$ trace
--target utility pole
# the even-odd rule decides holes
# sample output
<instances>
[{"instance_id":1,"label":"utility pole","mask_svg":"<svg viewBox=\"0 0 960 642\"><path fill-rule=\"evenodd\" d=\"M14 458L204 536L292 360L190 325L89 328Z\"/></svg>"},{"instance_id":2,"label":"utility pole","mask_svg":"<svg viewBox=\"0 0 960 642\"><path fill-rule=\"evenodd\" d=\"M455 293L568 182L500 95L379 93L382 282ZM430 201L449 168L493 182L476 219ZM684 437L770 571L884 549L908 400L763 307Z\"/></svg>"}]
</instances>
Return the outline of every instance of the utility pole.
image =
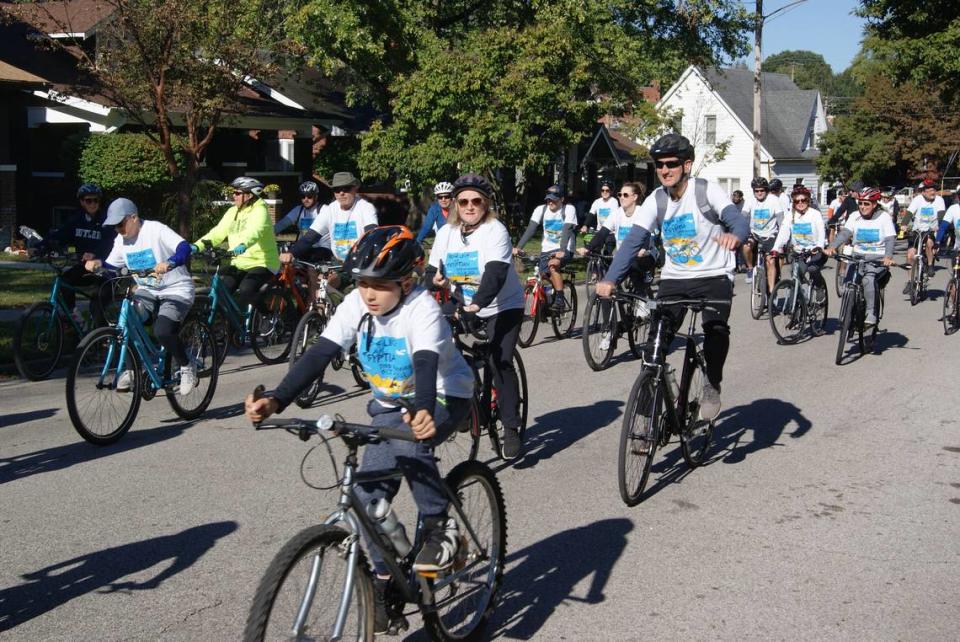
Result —
<instances>
[{"instance_id":1,"label":"utility pole","mask_svg":"<svg viewBox=\"0 0 960 642\"><path fill-rule=\"evenodd\" d=\"M763 12L762 0L756 0L754 56L755 60L753 107L753 171L754 177L760 176L761 167L760 154L761 118L762 91L761 74L761 47L763 23L764 19Z\"/></svg>"}]
</instances>

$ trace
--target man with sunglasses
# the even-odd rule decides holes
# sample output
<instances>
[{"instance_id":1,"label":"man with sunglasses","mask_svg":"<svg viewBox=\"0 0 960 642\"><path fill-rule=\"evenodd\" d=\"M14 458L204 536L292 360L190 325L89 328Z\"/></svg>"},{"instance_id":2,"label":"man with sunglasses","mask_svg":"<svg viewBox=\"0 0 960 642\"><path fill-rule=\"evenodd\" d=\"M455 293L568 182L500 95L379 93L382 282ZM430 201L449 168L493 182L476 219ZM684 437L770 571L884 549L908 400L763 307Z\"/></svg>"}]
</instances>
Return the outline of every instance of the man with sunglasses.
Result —
<instances>
[{"instance_id":1,"label":"man with sunglasses","mask_svg":"<svg viewBox=\"0 0 960 642\"><path fill-rule=\"evenodd\" d=\"M109 288L100 288L106 282L103 278L88 271L84 266L88 261L103 260L113 247L116 231L111 227L103 227L105 215L101 207L102 189L96 183L84 183L79 187L77 194L79 209L63 226L50 232L35 248L40 251L56 248L74 247L77 253L81 255L79 264L65 271L61 277L65 283L88 292L92 295L91 302L91 312L96 325L106 325L103 310L112 300L112 293ZM64 288L60 291L69 310L74 310L76 296L70 288Z\"/></svg>"},{"instance_id":2,"label":"man with sunglasses","mask_svg":"<svg viewBox=\"0 0 960 642\"><path fill-rule=\"evenodd\" d=\"M435 229L437 233L447 222L451 206L453 202L452 195L454 188L452 184L446 181L438 182L434 187L434 193L436 200L429 208L416 238L417 243L421 243Z\"/></svg>"},{"instance_id":3,"label":"man with sunglasses","mask_svg":"<svg viewBox=\"0 0 960 642\"><path fill-rule=\"evenodd\" d=\"M358 195L360 181L350 172L335 172L330 186L334 193L334 200L323 207L307 232L302 235L292 249L293 256L300 257L321 238L329 238L329 247L335 259L341 263L345 260L352 246L365 232L378 226L377 212L373 204Z\"/></svg>"},{"instance_id":4,"label":"man with sunglasses","mask_svg":"<svg viewBox=\"0 0 960 642\"><path fill-rule=\"evenodd\" d=\"M770 254L784 215L784 211L779 197L773 194L766 178L756 176L751 183L753 197L746 202L741 213L749 219L750 235L742 250L747 267L746 283L752 283L752 275L750 270L754 264L755 253L759 247L767 253L766 266L768 293L771 293L777 279L778 263Z\"/></svg>"},{"instance_id":5,"label":"man with sunglasses","mask_svg":"<svg viewBox=\"0 0 960 642\"><path fill-rule=\"evenodd\" d=\"M926 257L925 265L928 277L932 277L935 269L935 259L934 238L939 226L940 222L945 216L946 207L942 197L938 195L936 183L932 180L926 179L919 186L920 193L915 196L907 208L913 218L910 232L908 236L908 247L906 261L907 265L911 265L916 255L920 237L923 233L927 233L925 246L920 249ZM909 294L911 285L909 278L903 289L903 294Z\"/></svg>"},{"instance_id":6,"label":"man with sunglasses","mask_svg":"<svg viewBox=\"0 0 960 642\"><path fill-rule=\"evenodd\" d=\"M563 195L559 188L550 187L544 196L545 203L534 210L527 227L517 245L513 250L513 254L517 256L542 223L543 233L539 266L540 274L549 276L550 282L556 294L551 305L558 310L563 310L567 304L563 290L563 280L561 270L572 259L571 240L575 245L575 233L577 222L575 206L563 203Z\"/></svg>"},{"instance_id":7,"label":"man with sunglasses","mask_svg":"<svg viewBox=\"0 0 960 642\"><path fill-rule=\"evenodd\" d=\"M274 234L279 234L291 227L295 227L298 239L308 231L319 214L321 209L319 202L319 187L316 182L309 180L300 184L298 189L300 196L301 204L292 208L287 214L274 225ZM303 256L298 256L299 259L315 263L329 261L332 255L328 238L320 238L307 250ZM295 257L289 252L279 254L281 263L289 263Z\"/></svg>"},{"instance_id":8,"label":"man with sunglasses","mask_svg":"<svg viewBox=\"0 0 960 642\"><path fill-rule=\"evenodd\" d=\"M658 298L699 298L732 301L736 249L747 237L749 225L719 184L701 179L690 180L695 151L688 139L678 134L668 134L655 141L650 151L661 186L645 199L638 212L636 221L621 244L607 273L597 287L597 296L610 297L616 284L629 270L631 260L648 242L650 234L660 229L666 258L659 285ZM703 310L702 321L708 381L704 383L700 414L702 420L714 420L721 409L720 390L725 360L729 349L729 319L730 303ZM681 325L684 315L683 311L664 308L674 331Z\"/></svg>"}]
</instances>

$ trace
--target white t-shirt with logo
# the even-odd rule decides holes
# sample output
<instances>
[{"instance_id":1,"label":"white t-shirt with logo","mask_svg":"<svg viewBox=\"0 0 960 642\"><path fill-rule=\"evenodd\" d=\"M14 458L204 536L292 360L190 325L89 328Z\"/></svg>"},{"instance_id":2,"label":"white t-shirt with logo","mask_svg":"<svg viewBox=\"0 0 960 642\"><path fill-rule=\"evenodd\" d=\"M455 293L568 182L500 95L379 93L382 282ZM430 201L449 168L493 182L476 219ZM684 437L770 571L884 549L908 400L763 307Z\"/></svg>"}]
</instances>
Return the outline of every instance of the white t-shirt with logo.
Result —
<instances>
[{"instance_id":1,"label":"white t-shirt with logo","mask_svg":"<svg viewBox=\"0 0 960 642\"><path fill-rule=\"evenodd\" d=\"M563 205L553 212L548 205L544 204L535 208L530 220L543 225L543 233L541 253L560 251L560 242L562 238L562 229L565 224L576 226L577 222L576 211L573 205Z\"/></svg>"},{"instance_id":2,"label":"white t-shirt with logo","mask_svg":"<svg viewBox=\"0 0 960 642\"><path fill-rule=\"evenodd\" d=\"M763 201L758 201L754 198L749 199L743 209L743 213L749 217L751 233L758 237L766 239L775 237L778 231L780 222L783 218L784 210L780 201L776 196L768 194Z\"/></svg>"},{"instance_id":3,"label":"white t-shirt with logo","mask_svg":"<svg viewBox=\"0 0 960 642\"><path fill-rule=\"evenodd\" d=\"M512 244L506 227L498 220L492 219L485 222L464 239L459 226L444 225L439 231L431 251L429 264L439 269L442 260L445 273L453 286L461 285L466 305L470 304L480 285L486 264L492 261L502 262L512 266ZM504 310L524 308L523 290L515 270L509 268L506 281L491 303L476 314L484 319Z\"/></svg>"},{"instance_id":4,"label":"white t-shirt with logo","mask_svg":"<svg viewBox=\"0 0 960 642\"><path fill-rule=\"evenodd\" d=\"M796 251L809 251L816 247L823 248L825 240L825 228L821 212L813 208L808 208L801 217L795 212L786 215L780 228L773 246L773 251L780 251L788 243L792 244Z\"/></svg>"},{"instance_id":5,"label":"white t-shirt with logo","mask_svg":"<svg viewBox=\"0 0 960 642\"><path fill-rule=\"evenodd\" d=\"M598 198L593 202L590 208L589 212L597 217L597 229L603 226L608 217L616 212L620 205L617 198L612 196L608 199Z\"/></svg>"},{"instance_id":6,"label":"white t-shirt with logo","mask_svg":"<svg viewBox=\"0 0 960 642\"><path fill-rule=\"evenodd\" d=\"M618 207L607 219L603 226L613 234L616 241L616 248L619 249L622 242L638 219L638 215L639 207L628 217L622 208Z\"/></svg>"},{"instance_id":7,"label":"white t-shirt with logo","mask_svg":"<svg viewBox=\"0 0 960 642\"><path fill-rule=\"evenodd\" d=\"M320 211L310 228L329 240L329 246L335 257L341 261L345 260L351 248L363 233L364 229L370 225L379 225L376 210L372 203L358 196L349 210L343 210L336 200L324 206Z\"/></svg>"},{"instance_id":8,"label":"white t-shirt with logo","mask_svg":"<svg viewBox=\"0 0 960 642\"><path fill-rule=\"evenodd\" d=\"M733 205L725 191L714 182L708 180L706 194L708 203L717 214L718 223L712 223L701 214L697 205L694 185L691 180L679 201L668 198L666 211L660 232L666 258L661 274L663 279L686 279L725 276L733 280L735 265L735 254L715 243L714 238L725 231L719 220L720 214L724 209ZM635 214L637 221L633 224L642 226L653 234L657 228L657 205L655 197L656 190L648 196Z\"/></svg>"},{"instance_id":9,"label":"white t-shirt with logo","mask_svg":"<svg viewBox=\"0 0 960 642\"><path fill-rule=\"evenodd\" d=\"M437 397L471 398L474 390L474 377L470 368L454 344L450 327L435 299L421 287L416 287L397 308L387 316L372 316L372 333L368 340L368 324L364 317L369 312L361 298L359 288L346 295L321 335L339 345L346 351L356 342L358 356L368 379L374 398L385 407L396 407L391 401L400 397L412 399L415 395L414 354L419 351L427 350L438 354Z\"/></svg>"},{"instance_id":10,"label":"white t-shirt with logo","mask_svg":"<svg viewBox=\"0 0 960 642\"><path fill-rule=\"evenodd\" d=\"M115 238L113 247L104 262L115 267L126 267L134 271L151 270L159 263L168 261L176 251L177 246L185 240L169 227L157 221L143 220L139 234L134 240L127 240L118 234ZM178 299L189 303L194 300L194 285L186 266L179 266L160 276L135 277L139 287L146 289L162 298Z\"/></svg>"},{"instance_id":11,"label":"white t-shirt with logo","mask_svg":"<svg viewBox=\"0 0 960 642\"><path fill-rule=\"evenodd\" d=\"M853 233L852 240L853 250L855 255L874 258L886 256L885 239L896 234L892 220L888 213L879 210L869 219L863 218L859 212L852 213L843 227Z\"/></svg>"},{"instance_id":12,"label":"white t-shirt with logo","mask_svg":"<svg viewBox=\"0 0 960 642\"><path fill-rule=\"evenodd\" d=\"M955 238L955 248L960 250L960 203L953 203L946 211L943 221L954 226Z\"/></svg>"},{"instance_id":13,"label":"white t-shirt with logo","mask_svg":"<svg viewBox=\"0 0 960 642\"><path fill-rule=\"evenodd\" d=\"M280 233L290 227L296 226L298 238L306 231L312 227L313 223L321 211L321 207L317 205L308 209L302 205L298 205L290 210L287 215L275 224L274 229L275 233ZM329 234L321 235L320 239L311 247L317 248L322 247L330 247Z\"/></svg>"},{"instance_id":14,"label":"white t-shirt with logo","mask_svg":"<svg viewBox=\"0 0 960 642\"><path fill-rule=\"evenodd\" d=\"M926 200L922 194L914 197L909 206L908 209L913 216L912 230L917 232L930 231L935 232L938 228L939 222L937 217L937 213L945 210L945 204L941 196L936 195L932 202Z\"/></svg>"}]
</instances>

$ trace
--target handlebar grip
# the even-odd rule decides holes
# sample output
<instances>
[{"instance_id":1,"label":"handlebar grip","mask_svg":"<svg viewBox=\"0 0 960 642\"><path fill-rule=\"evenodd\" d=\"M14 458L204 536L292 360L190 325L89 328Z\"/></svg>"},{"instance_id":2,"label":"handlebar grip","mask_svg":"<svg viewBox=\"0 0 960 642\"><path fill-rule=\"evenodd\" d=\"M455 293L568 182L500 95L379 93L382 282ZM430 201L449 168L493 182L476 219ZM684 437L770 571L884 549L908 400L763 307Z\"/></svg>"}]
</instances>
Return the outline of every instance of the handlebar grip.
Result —
<instances>
[{"instance_id":1,"label":"handlebar grip","mask_svg":"<svg viewBox=\"0 0 960 642\"><path fill-rule=\"evenodd\" d=\"M258 384L255 388L252 393L254 401L258 400L263 398L265 392L265 388L263 384ZM253 426L255 430L259 430L262 422L253 422Z\"/></svg>"}]
</instances>

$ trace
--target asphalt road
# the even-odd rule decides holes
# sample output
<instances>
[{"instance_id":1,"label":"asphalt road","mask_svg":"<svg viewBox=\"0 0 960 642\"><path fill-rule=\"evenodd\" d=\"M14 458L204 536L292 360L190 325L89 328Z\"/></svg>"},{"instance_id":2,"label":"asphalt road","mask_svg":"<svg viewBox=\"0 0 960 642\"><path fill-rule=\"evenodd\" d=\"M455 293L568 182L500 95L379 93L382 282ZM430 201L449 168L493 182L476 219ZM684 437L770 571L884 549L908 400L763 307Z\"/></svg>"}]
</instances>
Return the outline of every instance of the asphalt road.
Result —
<instances>
[{"instance_id":1,"label":"asphalt road","mask_svg":"<svg viewBox=\"0 0 960 642\"><path fill-rule=\"evenodd\" d=\"M738 277L722 411L710 465L688 472L674 443L657 456L645 501L631 509L621 504L616 485L616 450L623 406L639 367L629 356L595 374L584 363L579 340L543 339L523 353L532 386L526 458L510 467L497 466L506 497L509 526L508 561L501 597L490 630L491 638L550 640L711 639L956 639L960 600L960 426L957 419L958 336L942 336L939 299L912 307L898 295L905 273L896 271L877 353L834 366L835 334L792 346L776 346L766 320L750 320L742 277ZM275 384L285 367L261 367L248 355L228 358L209 417L194 424L177 421L162 396L143 404L135 428L117 445L100 449L82 442L72 428L64 405L64 381L0 383L0 634L3 640L238 640L259 578L283 542L330 510L332 495L307 488L299 479L299 462L309 446L279 432L255 433L239 415L241 397L257 383ZM366 396L357 392L347 370L330 377L344 391L331 406L348 418L362 420ZM934 281L935 293L947 279L942 269ZM480 457L491 457L485 442Z\"/></svg>"}]
</instances>

